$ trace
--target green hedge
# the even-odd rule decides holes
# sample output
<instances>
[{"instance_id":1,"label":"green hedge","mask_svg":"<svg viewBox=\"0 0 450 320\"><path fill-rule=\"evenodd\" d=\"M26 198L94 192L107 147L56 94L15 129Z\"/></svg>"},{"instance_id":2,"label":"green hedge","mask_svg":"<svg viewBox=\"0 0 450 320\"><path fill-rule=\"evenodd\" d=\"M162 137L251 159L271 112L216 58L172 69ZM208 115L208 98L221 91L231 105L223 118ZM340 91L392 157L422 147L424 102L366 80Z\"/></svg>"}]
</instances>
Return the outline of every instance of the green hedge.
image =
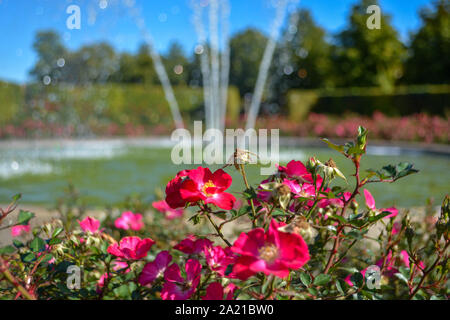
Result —
<instances>
[{"instance_id":1,"label":"green hedge","mask_svg":"<svg viewBox=\"0 0 450 320\"><path fill-rule=\"evenodd\" d=\"M50 116L55 122L68 123L75 118L77 122L87 125L92 125L105 123L147 125L165 124L172 125L173 121L168 102L165 97L164 92L160 86L148 86L140 84L122 84L113 83L101 85L97 84L83 87L67 85L50 86L44 87L38 84L27 85L25 89L15 86L21 89L20 94L13 94L14 91L11 86L6 86L7 90L0 90L0 97L4 97L3 101L8 101L0 107L0 112L4 113L11 108L10 104L14 106L14 113L9 112L9 120L15 118L16 121L28 117L32 113L40 113L41 119ZM186 123L194 118L198 118L198 113L203 112L203 89L180 86L173 88L182 115ZM231 86L229 90L228 109L228 117L233 119L239 117L240 99L238 89Z\"/></svg>"},{"instance_id":2,"label":"green hedge","mask_svg":"<svg viewBox=\"0 0 450 320\"><path fill-rule=\"evenodd\" d=\"M423 86L400 86L389 92L384 91L379 88L352 88L328 90L324 89L314 90L290 90L287 95L288 108L289 114L294 120L301 120L310 112L333 114L355 113L365 115L372 115L375 111L379 111L387 115L394 116L406 115L423 112L436 115L445 115L449 112L450 104L450 85L425 85Z\"/></svg>"},{"instance_id":3,"label":"green hedge","mask_svg":"<svg viewBox=\"0 0 450 320\"><path fill-rule=\"evenodd\" d=\"M12 122L19 115L20 109L24 103L24 87L14 84L0 81L0 125L4 125Z\"/></svg>"}]
</instances>

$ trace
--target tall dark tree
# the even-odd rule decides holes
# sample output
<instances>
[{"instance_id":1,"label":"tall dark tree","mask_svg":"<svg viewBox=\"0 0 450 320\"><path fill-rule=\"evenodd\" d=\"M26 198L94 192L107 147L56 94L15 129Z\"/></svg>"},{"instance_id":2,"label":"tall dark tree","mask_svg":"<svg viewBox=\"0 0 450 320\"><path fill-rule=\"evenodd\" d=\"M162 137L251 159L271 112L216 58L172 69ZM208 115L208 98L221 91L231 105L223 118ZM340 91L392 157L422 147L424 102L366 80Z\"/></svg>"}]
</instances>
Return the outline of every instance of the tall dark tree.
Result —
<instances>
[{"instance_id":1,"label":"tall dark tree","mask_svg":"<svg viewBox=\"0 0 450 320\"><path fill-rule=\"evenodd\" d=\"M131 83L139 83L154 84L158 83L157 76L154 68L153 61L150 54L148 45L142 44L139 48L137 54L133 55L128 53L121 54L120 59L120 66L118 71L115 76L115 80L120 82Z\"/></svg>"},{"instance_id":2,"label":"tall dark tree","mask_svg":"<svg viewBox=\"0 0 450 320\"><path fill-rule=\"evenodd\" d=\"M83 46L78 50L69 54L64 68L65 72L64 82L76 83L80 84L104 82L112 80L116 72L119 68L119 60L113 47L107 43L101 43Z\"/></svg>"},{"instance_id":3,"label":"tall dark tree","mask_svg":"<svg viewBox=\"0 0 450 320\"><path fill-rule=\"evenodd\" d=\"M378 4L377 0L362 0L353 7L349 19L349 24L347 28L336 36L336 40L337 46L334 47L334 56L335 80L338 86L346 87L351 86L378 86L386 88L391 88L402 75L402 61L406 51L403 44L399 41L397 32L390 23L390 16L381 13L381 29L369 29L367 26L367 20L370 16L366 11L369 6Z\"/></svg>"},{"instance_id":4,"label":"tall dark tree","mask_svg":"<svg viewBox=\"0 0 450 320\"><path fill-rule=\"evenodd\" d=\"M170 80L173 85L187 84L188 80L188 68L189 62L184 53L182 46L178 42L173 42L169 47L167 54L163 57L164 65L167 71Z\"/></svg>"},{"instance_id":5,"label":"tall dark tree","mask_svg":"<svg viewBox=\"0 0 450 320\"><path fill-rule=\"evenodd\" d=\"M188 66L186 68L187 76L188 76L187 80L189 85L195 87L204 85L203 84L203 77L202 73L201 68L200 54L196 54L194 51L194 54L190 57Z\"/></svg>"},{"instance_id":6,"label":"tall dark tree","mask_svg":"<svg viewBox=\"0 0 450 320\"><path fill-rule=\"evenodd\" d=\"M253 93L259 69L267 41L267 37L257 30L249 28L233 36L230 41L230 58L231 62L230 69L230 84L239 88L241 97L248 93Z\"/></svg>"},{"instance_id":7,"label":"tall dark tree","mask_svg":"<svg viewBox=\"0 0 450 320\"><path fill-rule=\"evenodd\" d=\"M291 88L314 88L323 87L331 85L330 71L331 67L330 54L330 45L326 40L326 34L325 30L316 24L308 10L304 9L300 9L296 12L292 13L287 26L284 30L281 42L274 58L272 70L271 87L274 92L275 96L283 96L286 91Z\"/></svg>"},{"instance_id":8,"label":"tall dark tree","mask_svg":"<svg viewBox=\"0 0 450 320\"><path fill-rule=\"evenodd\" d=\"M433 1L433 8L425 8L420 11L420 17L422 21L422 25L416 33L412 35L412 39L409 51L410 55L406 63L406 69L405 80L409 83L417 84L420 83L450 83L450 77L450 2L446 0Z\"/></svg>"},{"instance_id":9,"label":"tall dark tree","mask_svg":"<svg viewBox=\"0 0 450 320\"><path fill-rule=\"evenodd\" d=\"M37 33L33 46L33 47L37 54L37 61L30 74L34 80L41 82L46 76L50 77L51 83L57 83L63 76L61 68L58 64L58 60L63 59L67 59L67 51L63 44L59 35L53 31L42 31Z\"/></svg>"}]
</instances>

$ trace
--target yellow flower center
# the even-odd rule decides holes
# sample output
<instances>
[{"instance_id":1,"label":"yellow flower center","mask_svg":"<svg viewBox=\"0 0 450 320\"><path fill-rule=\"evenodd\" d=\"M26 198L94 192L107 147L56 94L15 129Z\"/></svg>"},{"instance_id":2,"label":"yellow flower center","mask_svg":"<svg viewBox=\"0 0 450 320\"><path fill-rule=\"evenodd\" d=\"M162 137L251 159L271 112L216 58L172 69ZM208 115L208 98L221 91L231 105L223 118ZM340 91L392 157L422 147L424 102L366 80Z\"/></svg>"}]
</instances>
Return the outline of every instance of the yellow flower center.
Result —
<instances>
[{"instance_id":1,"label":"yellow flower center","mask_svg":"<svg viewBox=\"0 0 450 320\"><path fill-rule=\"evenodd\" d=\"M267 245L262 247L258 250L259 254L259 258L265 261L270 263L274 261L278 256L278 248L273 244L269 244Z\"/></svg>"},{"instance_id":2,"label":"yellow flower center","mask_svg":"<svg viewBox=\"0 0 450 320\"><path fill-rule=\"evenodd\" d=\"M207 189L210 188L215 187L215 184L210 180L204 184L202 188L202 191L205 196L210 197L214 195L209 193L208 194Z\"/></svg>"}]
</instances>

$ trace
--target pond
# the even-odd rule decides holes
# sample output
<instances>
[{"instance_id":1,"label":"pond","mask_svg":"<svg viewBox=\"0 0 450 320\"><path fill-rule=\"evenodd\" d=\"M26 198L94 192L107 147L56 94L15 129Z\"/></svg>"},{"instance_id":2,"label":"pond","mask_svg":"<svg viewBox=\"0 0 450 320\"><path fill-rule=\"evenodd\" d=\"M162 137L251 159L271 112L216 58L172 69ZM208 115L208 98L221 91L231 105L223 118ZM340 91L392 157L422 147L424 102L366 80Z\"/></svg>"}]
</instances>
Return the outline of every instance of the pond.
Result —
<instances>
[{"instance_id":1,"label":"pond","mask_svg":"<svg viewBox=\"0 0 450 320\"><path fill-rule=\"evenodd\" d=\"M22 193L22 203L37 204L52 206L64 193L64 189L70 182L77 188L88 205L95 206L114 204L122 201L131 194L142 194L145 199L152 200L158 187L163 193L166 184L179 170L196 166L177 166L172 163L170 158L171 148L167 140L149 140L137 142L130 140L102 140L58 141L0 143L0 203L7 203L15 193ZM392 184L373 184L369 186L377 201L377 207L386 207L394 205L399 207L424 206L428 198L434 198L436 206L450 189L449 157L423 154L403 154L394 148L387 149L371 148L362 163L362 170L371 168L377 169L387 164L405 161L413 162L421 172ZM280 161L283 165L292 159L304 161L315 154L320 160L325 161L332 157L345 174L349 176L354 171L350 162L337 152L324 148L284 148L280 147ZM237 192L243 189L242 179L232 166L226 169L234 178L232 191ZM248 166L249 181L254 185L262 180L257 166Z\"/></svg>"}]
</instances>

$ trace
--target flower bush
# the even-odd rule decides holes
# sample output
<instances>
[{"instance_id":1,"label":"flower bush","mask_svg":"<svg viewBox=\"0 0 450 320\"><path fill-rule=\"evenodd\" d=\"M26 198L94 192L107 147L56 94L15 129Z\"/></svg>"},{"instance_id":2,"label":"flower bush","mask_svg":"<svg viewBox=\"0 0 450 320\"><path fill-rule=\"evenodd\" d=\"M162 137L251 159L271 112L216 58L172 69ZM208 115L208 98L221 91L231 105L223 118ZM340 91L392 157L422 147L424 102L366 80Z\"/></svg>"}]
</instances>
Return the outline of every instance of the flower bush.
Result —
<instances>
[{"instance_id":1,"label":"flower bush","mask_svg":"<svg viewBox=\"0 0 450 320\"><path fill-rule=\"evenodd\" d=\"M412 141L432 143L432 142L448 144L450 140L449 117L443 117L421 113L410 115L393 117L387 116L377 110L371 117L353 114L350 114L338 117L330 115L314 113L310 113L305 120L300 123L281 116L276 118L273 116L258 119L257 126L261 128L280 128L280 134L288 136L305 137L320 137L324 136L336 138L345 139L353 136L353 133L361 124L371 132L371 137L378 140L399 141Z\"/></svg>"},{"instance_id":2,"label":"flower bush","mask_svg":"<svg viewBox=\"0 0 450 320\"><path fill-rule=\"evenodd\" d=\"M236 156L234 164L212 172L207 167L181 171L167 184L164 198L152 203L155 210L150 211L137 199L128 199L121 214L110 212L104 217L82 216L84 211L65 206L61 218L31 229L33 213L21 210L14 225L3 225L1 229L11 229L13 243L0 249L0 297L4 299L128 299L199 300L270 299L287 300L310 299L446 299L449 293L448 261L450 196L445 198L437 218L430 212L422 218L412 217L409 211L396 208L379 208L367 187L374 183L393 183L397 180L418 172L411 164L405 162L363 172L359 169L367 146L367 130L360 126L356 140L337 146L326 139L322 140L353 163L355 170L353 177L345 177L332 159L324 162L312 156L306 163L293 160L256 185L248 181L245 171L246 163ZM227 192L233 181L227 170L239 170L245 184L245 190L235 195ZM9 207L0 211L0 223L16 209L20 197L16 196ZM224 229L232 224L242 230L235 236ZM79 267L78 286L76 280L68 270L73 266ZM344 182L346 187L337 186L338 179Z\"/></svg>"},{"instance_id":3,"label":"flower bush","mask_svg":"<svg viewBox=\"0 0 450 320\"><path fill-rule=\"evenodd\" d=\"M256 124L258 128L275 129L280 128L280 133L285 136L308 137L318 137L325 136L343 139L351 137L361 123L370 130L372 138L380 140L430 142L449 144L450 138L450 118L446 116L429 115L424 113L393 117L387 116L377 110L371 117L353 114L346 115L338 117L326 114L310 113L304 121L300 122L292 120L285 116L270 115L270 117L259 117ZM41 120L27 119L19 125L8 124L0 128L0 138L50 137L77 136L77 129L71 125L60 125L53 123L45 123ZM173 129L170 125L152 125L152 126L110 123L101 125L91 126L90 131L98 136L124 136L129 137L170 135ZM236 121L227 121L231 128L236 126ZM246 119L240 119L239 123L244 123Z\"/></svg>"}]
</instances>

